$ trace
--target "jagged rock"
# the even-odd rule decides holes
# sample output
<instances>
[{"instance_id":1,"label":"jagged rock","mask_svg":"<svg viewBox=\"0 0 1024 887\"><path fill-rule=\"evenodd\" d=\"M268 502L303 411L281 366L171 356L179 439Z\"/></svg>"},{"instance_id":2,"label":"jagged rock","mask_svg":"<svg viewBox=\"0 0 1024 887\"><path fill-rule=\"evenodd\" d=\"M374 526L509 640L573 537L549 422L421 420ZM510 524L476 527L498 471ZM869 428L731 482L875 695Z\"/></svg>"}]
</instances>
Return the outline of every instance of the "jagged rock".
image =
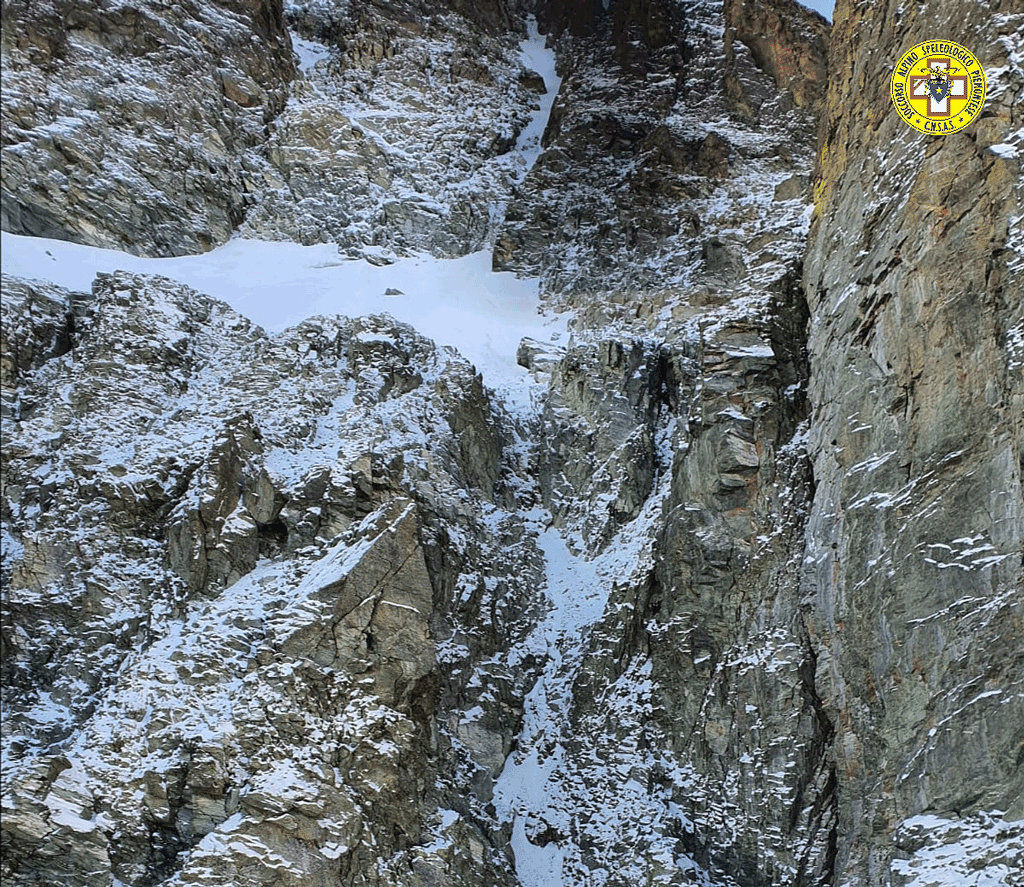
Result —
<instances>
[{"instance_id":1,"label":"jagged rock","mask_svg":"<svg viewBox=\"0 0 1024 887\"><path fill-rule=\"evenodd\" d=\"M553 346L549 343L544 343L528 338L522 339L517 350L517 364L533 372L536 379L542 374L550 375L554 370L564 355L564 348Z\"/></svg>"},{"instance_id":2,"label":"jagged rock","mask_svg":"<svg viewBox=\"0 0 1024 887\"><path fill-rule=\"evenodd\" d=\"M742 66L736 51L722 48L720 9L692 10L668 3L615 3L600 12L603 28L575 39L565 36L558 45L563 82L543 138L546 149L509 204L495 238L493 268L540 275L556 302L573 304L584 313L594 308L597 292L612 300L648 302L665 290L691 292L700 281L693 267L702 260L703 243L715 235L701 230L711 218L716 231L732 226L739 233L735 269L749 263L749 256L768 248L768 239L753 197L796 173L809 175L814 120L777 89L758 91L758 112L737 120L729 85L742 67L743 83L772 77L746 54ZM792 255L798 255L799 203L776 215L778 239L791 241ZM801 50L802 37L785 35L793 46L781 54L806 52L821 60L822 37L812 50ZM659 304L634 308L657 315ZM746 186L749 201L735 199ZM751 138L751 126L759 126L759 135Z\"/></svg>"},{"instance_id":3,"label":"jagged rock","mask_svg":"<svg viewBox=\"0 0 1024 887\"><path fill-rule=\"evenodd\" d=\"M489 33L500 35L518 30L518 23L515 10L516 4L507 0L484 0L484 2L468 2L468 0L447 0L447 4L452 9Z\"/></svg>"},{"instance_id":4,"label":"jagged rock","mask_svg":"<svg viewBox=\"0 0 1024 887\"><path fill-rule=\"evenodd\" d=\"M204 464L195 471L192 482L181 505L172 516L168 531L168 560L171 570L186 583L190 594L216 590L232 584L254 567L260 553L260 528L270 526L277 518L282 502L261 462L263 453L262 436L250 413L227 420Z\"/></svg>"},{"instance_id":5,"label":"jagged rock","mask_svg":"<svg viewBox=\"0 0 1024 887\"><path fill-rule=\"evenodd\" d=\"M2 338L0 342L0 382L5 390L15 389L23 377L48 360L66 353L72 347L73 327L70 292L59 289L46 289L21 281L11 281L5 288L5 298L9 301L3 317Z\"/></svg>"},{"instance_id":6,"label":"jagged rock","mask_svg":"<svg viewBox=\"0 0 1024 887\"><path fill-rule=\"evenodd\" d=\"M372 676L372 683L366 684L388 707L417 711L429 718L437 704L430 696L428 677L436 667L434 647L429 637L432 603L431 584L417 538L417 525L411 503L397 501L379 517L381 530L355 563L346 549L337 576L332 576L330 562L320 567L323 585L310 599L327 605L322 619L298 633L279 637L277 644L282 653L296 660L310 659L320 666L334 668L349 674Z\"/></svg>"},{"instance_id":7,"label":"jagged rock","mask_svg":"<svg viewBox=\"0 0 1024 887\"><path fill-rule=\"evenodd\" d=\"M109 883L110 860L108 832L112 824L96 814L94 796L86 784L86 775L79 764L61 755L37 760L27 775L5 798L2 831L6 871L30 871L35 883L46 882L67 884L71 887L98 887Z\"/></svg>"},{"instance_id":8,"label":"jagged rock","mask_svg":"<svg viewBox=\"0 0 1024 887\"><path fill-rule=\"evenodd\" d=\"M749 49L754 63L773 80L777 90L790 92L797 107L815 106L823 103L827 81L827 60L830 26L819 14L802 6L793 0L725 0L724 9L729 38L739 40Z\"/></svg>"},{"instance_id":9,"label":"jagged rock","mask_svg":"<svg viewBox=\"0 0 1024 887\"><path fill-rule=\"evenodd\" d=\"M221 304L169 280L119 273L99 276L90 297L4 280L24 300L4 298L6 339L18 374L8 379L10 391L38 406L15 419L18 433L4 442L4 685L19 710L5 714L5 737L20 757L5 804L5 873L17 881L58 872L76 884L150 880L306 883L348 871L346 884L377 885L375 860L412 852L434 807L455 802L454 770L437 776L448 753L437 748L445 707L459 705L480 659L490 656L532 599L534 575L503 562L505 599L499 607L490 592L450 608L453 583L500 544L485 541L467 563L436 544L438 532L457 532L471 514L446 511L453 490L470 491L478 509L495 497L506 468L504 421L472 367L389 318L312 319L272 340ZM80 847L71 847L76 832L39 831L32 823L61 796L30 781L77 719L91 738L69 758L104 818ZM529 672L525 665L502 693L491 716L499 743L484 760L494 776L515 732L504 707L521 707ZM466 822L445 870L504 872L501 850L462 857L462 847L482 846L480 825ZM478 634L456 674L440 675L436 636ZM69 351L36 332L67 313L81 303ZM498 618L486 643L475 629L482 608ZM319 735L318 758L294 756ZM481 787L475 822L488 821ZM137 447L123 444L124 429L135 429ZM110 685L127 656L124 684ZM34 323L26 305L48 308Z\"/></svg>"},{"instance_id":10,"label":"jagged rock","mask_svg":"<svg viewBox=\"0 0 1024 887\"><path fill-rule=\"evenodd\" d=\"M48 360L66 353L72 348L75 334L75 310L72 293L60 288L36 286L28 282L9 280L4 283L5 308L0 336L0 389L2 396L0 407L4 418L19 418L31 409L31 404L18 396L21 382L36 369Z\"/></svg>"},{"instance_id":11,"label":"jagged rock","mask_svg":"<svg viewBox=\"0 0 1024 887\"><path fill-rule=\"evenodd\" d=\"M305 72L282 115L277 118L266 148L272 184L262 190L242 229L247 235L314 243L332 240L352 255L361 255L366 247L386 247L401 256L420 249L449 258L478 250L486 244L492 211L526 169L514 147L535 103L536 84L523 81L511 5L503 1L481 4L451 0L447 14L412 3L403 8L356 0L341 10L312 5L289 7L289 20L298 31L330 45L330 63ZM429 143L429 152L417 147Z\"/></svg>"},{"instance_id":12,"label":"jagged rock","mask_svg":"<svg viewBox=\"0 0 1024 887\"><path fill-rule=\"evenodd\" d=\"M557 36L567 31L574 36L583 37L593 35L597 30L605 8L599 0L567 0L541 0L537 4L536 16L542 32Z\"/></svg>"},{"instance_id":13,"label":"jagged rock","mask_svg":"<svg viewBox=\"0 0 1024 887\"><path fill-rule=\"evenodd\" d=\"M4 125L2 220L3 230L64 239L151 255L178 255L207 250L230 237L251 200L247 183L259 165L251 151L266 140L266 125L283 107L294 71L289 37L284 25L280 0L227 0L213 4L80 5L59 0L42 4L14 1L3 8Z\"/></svg>"},{"instance_id":14,"label":"jagged rock","mask_svg":"<svg viewBox=\"0 0 1024 887\"><path fill-rule=\"evenodd\" d=\"M556 522L585 515L585 534L592 539L604 539L615 524L635 517L651 490L658 459L655 449L655 433L662 410L679 398L680 379L666 350L648 342L607 340L571 346L551 372L550 390L542 419L545 446L539 455L538 473Z\"/></svg>"}]
</instances>

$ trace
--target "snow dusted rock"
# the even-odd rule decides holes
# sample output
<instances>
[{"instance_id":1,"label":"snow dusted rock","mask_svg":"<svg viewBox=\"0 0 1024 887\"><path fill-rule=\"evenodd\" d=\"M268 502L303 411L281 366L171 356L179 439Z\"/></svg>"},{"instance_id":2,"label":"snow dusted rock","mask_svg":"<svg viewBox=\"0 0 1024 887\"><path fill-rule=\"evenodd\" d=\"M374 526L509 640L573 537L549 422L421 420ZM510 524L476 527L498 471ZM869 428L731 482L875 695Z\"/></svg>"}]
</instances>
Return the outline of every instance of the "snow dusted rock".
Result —
<instances>
[{"instance_id":1,"label":"snow dusted rock","mask_svg":"<svg viewBox=\"0 0 1024 887\"><path fill-rule=\"evenodd\" d=\"M514 502L507 426L471 366L388 318L313 319L273 339L221 304L172 281L121 272L98 276L91 296L5 279L5 346L18 373L4 379L14 402L35 404L5 423L4 484L4 669L9 701L5 723L4 872L17 880L56 876L69 885L175 879L174 883L338 883L399 884L412 870L464 873L467 885L504 877L509 861L485 839L490 781L508 752L532 667L482 666L536 603L531 535L481 523L496 497ZM64 790L46 773L69 764L77 775L74 818L57 828L51 814ZM460 711L489 712L475 729L460 731ZM463 778L481 780L480 800L463 798ZM50 329L70 329L70 347L54 347ZM433 819L436 808L459 809L466 820ZM421 849L431 829L443 829L434 853ZM63 322L74 303L83 305L73 326Z\"/></svg>"},{"instance_id":2,"label":"snow dusted rock","mask_svg":"<svg viewBox=\"0 0 1024 887\"><path fill-rule=\"evenodd\" d=\"M788 92L798 107L816 106L825 99L826 61L830 27L822 17L799 6L792 0L777 0L767 3L756 0L726 0L724 7L727 26L726 59L733 68L727 76L726 91L739 108L754 110L750 104L757 99L757 85L747 79L752 72L749 63L745 64L736 57L746 48L759 71L771 78L778 90ZM738 48L736 40L744 46Z\"/></svg>"},{"instance_id":3,"label":"snow dusted rock","mask_svg":"<svg viewBox=\"0 0 1024 887\"><path fill-rule=\"evenodd\" d=\"M585 535L595 543L605 542L616 525L636 517L652 489L658 459L655 438L663 414L679 400L679 377L665 350L649 340L575 342L552 370L549 394L543 412L537 471L546 501L557 523L583 521Z\"/></svg>"},{"instance_id":4,"label":"snow dusted rock","mask_svg":"<svg viewBox=\"0 0 1024 887\"><path fill-rule=\"evenodd\" d=\"M99 887L110 883L110 860L104 828L112 825L96 813L93 795L87 785L87 773L63 756L51 756L38 759L22 781L12 788L5 798L4 850L6 871L30 870L36 883L82 884Z\"/></svg>"},{"instance_id":5,"label":"snow dusted rock","mask_svg":"<svg viewBox=\"0 0 1024 887\"><path fill-rule=\"evenodd\" d=\"M599 12L599 28L583 37L564 35L558 45L563 82L543 138L544 152L509 205L494 248L494 268L541 274L555 299L561 302L569 292L579 294L572 304L587 311L600 295L624 301L639 312L658 312L660 291L671 286L677 299L709 275L729 269L734 283L743 268L786 253L794 258L801 251L801 200L773 203L772 186L797 173L809 174L813 156L814 116L796 109L789 90L797 55L809 59L798 78L802 98L823 93L825 37L819 18L795 5L786 14L795 32L778 36L779 70L760 70L742 40L759 29L731 5L621 2Z\"/></svg>"},{"instance_id":6,"label":"snow dusted rock","mask_svg":"<svg viewBox=\"0 0 1024 887\"><path fill-rule=\"evenodd\" d=\"M1024 824L984 813L966 817L946 818L933 815L918 815L901 822L895 836L897 855L891 866L892 882L897 887L943 887L966 883L1014 884L1020 877L1020 861L1024 856Z\"/></svg>"},{"instance_id":7,"label":"snow dusted rock","mask_svg":"<svg viewBox=\"0 0 1024 887\"><path fill-rule=\"evenodd\" d=\"M294 659L308 658L322 666L353 674L367 673L373 677L368 686L388 707L418 710L429 719L437 705L429 689L424 699L421 682L435 670L434 647L428 635L432 588L417 535L418 529L411 503L397 500L391 509L378 517L382 530L340 581L326 582L309 601L325 605L320 619L294 634L280 636L279 651Z\"/></svg>"},{"instance_id":8,"label":"snow dusted rock","mask_svg":"<svg viewBox=\"0 0 1024 887\"><path fill-rule=\"evenodd\" d=\"M401 255L418 250L453 258L485 247L493 223L514 183L527 171L517 140L536 106L537 74L522 68L519 43L521 25L504 3L451 3L459 13L412 4L387 5L357 0L342 6L299 4L288 7L288 20L298 33L319 42L325 53L296 82L290 103L275 124L266 151L280 185L265 188L242 229L247 235L311 243L333 241L355 256L371 245Z\"/></svg>"},{"instance_id":9,"label":"snow dusted rock","mask_svg":"<svg viewBox=\"0 0 1024 887\"><path fill-rule=\"evenodd\" d=\"M3 229L153 255L177 255L202 251L226 240L245 213L255 157L252 150L266 140L266 126L283 107L294 65L279 0L228 0L212 3L123 3L116 1L84 5L57 0L45 3L13 2L3 6Z\"/></svg>"},{"instance_id":10,"label":"snow dusted rock","mask_svg":"<svg viewBox=\"0 0 1024 887\"><path fill-rule=\"evenodd\" d=\"M168 561L171 568L187 585L190 593L219 589L232 584L254 567L260 554L260 527L269 527L277 517L282 504L262 463L262 435L254 425L252 415L247 413L227 421L204 464L195 473L185 499L173 513L168 531Z\"/></svg>"},{"instance_id":11,"label":"snow dusted rock","mask_svg":"<svg viewBox=\"0 0 1024 887\"><path fill-rule=\"evenodd\" d=\"M512 842L523 883L545 884L545 872L561 871L562 883L580 884L793 882L829 879L837 820L829 747L831 735L810 677L815 654L802 625L797 591L811 478L804 446L807 308L799 282L808 211L798 186L810 171L815 121L766 81L733 33L733 57L725 55L726 21L722 7L652 4L641 15L609 10L608 32L559 43L566 77L545 137L546 151L510 205L495 250L495 265L541 272L550 301L574 310L573 338L560 358L541 362L551 381L538 436L537 472L554 518L576 550L615 563L600 584L601 612L585 630L557 634L560 651L528 698L518 749L498 786L500 800L516 813ZM573 560L568 594L585 599L591 587L583 558ZM742 69L747 115L739 106L726 74ZM525 342L519 359L533 368L541 351ZM549 595L562 578L549 563Z\"/></svg>"},{"instance_id":12,"label":"snow dusted rock","mask_svg":"<svg viewBox=\"0 0 1024 887\"><path fill-rule=\"evenodd\" d=\"M1020 140L1024 19L1014 3L982 8L966 2L912 7L886 3L837 9L832 68L850 74L832 80L804 281L813 316L809 340L812 371L808 391L815 417L809 439L816 489L809 521L802 587L823 713L836 729L833 748L839 797L860 798L860 805L840 803L836 871L837 884L887 884L893 832L907 819L926 812L948 820L1007 810L1012 820L1024 816L1024 776L1020 756L1024 707L1024 646L1021 641L1024 520L1024 388L1014 331L1024 323L1021 163L990 148ZM933 34L947 35L976 51L990 81L984 117L959 134L925 139L880 105L856 101L857 84L885 81L893 54Z\"/></svg>"},{"instance_id":13,"label":"snow dusted rock","mask_svg":"<svg viewBox=\"0 0 1024 887\"><path fill-rule=\"evenodd\" d=\"M26 281L11 281L5 287L6 304L0 329L0 383L3 417L17 418L31 406L17 399L21 380L51 358L60 356L71 349L75 326L71 292L57 288L36 286Z\"/></svg>"},{"instance_id":14,"label":"snow dusted rock","mask_svg":"<svg viewBox=\"0 0 1024 887\"><path fill-rule=\"evenodd\" d=\"M3 316L2 341L0 348L0 382L6 391L15 389L23 377L50 359L70 351L73 324L71 320L70 295L67 291L39 287L23 281L12 281L5 289L8 307Z\"/></svg>"},{"instance_id":15,"label":"snow dusted rock","mask_svg":"<svg viewBox=\"0 0 1024 887\"><path fill-rule=\"evenodd\" d=\"M448 256L494 242L494 266L540 274L545 304L570 313L569 336L518 343L524 386L504 405L475 366L388 316L314 317L271 335L220 303L170 279L120 272L99 275L88 294L5 276L0 360L3 388L3 876L15 883L399 887L658 887L1015 885L1021 850L1021 482L1024 403L1019 170L1022 23L1014 10L839 5L827 100L822 21L786 0L536 3L564 76L538 163L526 175L531 111L542 90L519 56L522 8L497 0L480 4L311 0L286 8L301 68L282 111L258 66L214 74L219 105L235 109L249 234L324 241L383 265L417 249ZM992 104L968 132L924 142L866 98L907 34L946 29L988 53ZM5 87L44 76L49 40L79 60L118 29L83 36L41 7L17 20L51 23L5 32ZM189 236L199 233L187 179L167 202ZM9 195L47 193L63 161L14 184ZM820 131L823 153L810 203L814 144ZM67 138L62 151L88 153L95 140ZM132 248L160 251L152 225ZM403 280L395 306L418 294ZM141 34L178 16L147 18Z\"/></svg>"}]
</instances>

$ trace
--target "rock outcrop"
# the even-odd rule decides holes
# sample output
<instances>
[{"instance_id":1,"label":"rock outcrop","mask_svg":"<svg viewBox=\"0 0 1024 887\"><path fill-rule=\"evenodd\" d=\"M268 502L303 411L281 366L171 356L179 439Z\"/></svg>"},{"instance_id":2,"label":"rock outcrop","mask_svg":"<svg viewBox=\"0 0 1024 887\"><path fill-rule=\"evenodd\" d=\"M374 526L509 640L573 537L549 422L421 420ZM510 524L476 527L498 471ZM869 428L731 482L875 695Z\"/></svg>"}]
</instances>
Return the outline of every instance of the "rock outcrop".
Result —
<instances>
[{"instance_id":1,"label":"rock outcrop","mask_svg":"<svg viewBox=\"0 0 1024 887\"><path fill-rule=\"evenodd\" d=\"M835 27L789 0L555 2L306 0L282 6L222 2L204 7L4 5L4 228L151 254L198 252L232 235L337 243L339 259L385 264L419 251L447 257L489 248L495 268L538 276L542 307L569 317L551 341L494 342L522 365L521 391L389 316L314 317L275 333L174 279L115 270L78 289L4 275L0 362L3 424L0 642L4 695L1 875L12 883L134 887L255 884L336 887L750 887L937 887L1022 884L1024 701L1024 242L1021 174L1024 17L1011 4L838 4ZM901 49L938 31L976 49L990 76L986 113L963 133L931 138L909 130L878 96ZM524 135L548 81L526 68L527 11L548 35L562 81L538 149Z\"/></svg>"},{"instance_id":2,"label":"rock outcrop","mask_svg":"<svg viewBox=\"0 0 1024 887\"><path fill-rule=\"evenodd\" d=\"M628 3L611 3L596 34L576 38L565 33L558 44L563 82L544 136L545 150L509 205L494 248L494 268L542 275L555 301L577 291L582 311L595 310L598 294L656 316L665 295L682 303L713 274L707 298L713 300L724 282L741 281L748 267L798 249L802 187L791 193L764 193L767 181L778 185L809 176L814 117L793 107L824 96L826 37L816 16L793 5L792 29L778 37L780 59L807 58L799 78L782 63L762 70L735 33L737 24L748 23L740 36L758 28L749 18L729 24L718 4ZM747 189L748 201L739 199L739 188Z\"/></svg>"},{"instance_id":3,"label":"rock outcrop","mask_svg":"<svg viewBox=\"0 0 1024 887\"><path fill-rule=\"evenodd\" d=\"M383 4L358 0L340 7L328 4L291 5L286 15L296 33L315 41L324 54L303 66L287 107L276 121L266 147L267 181L241 230L245 235L310 243L334 242L350 255L362 255L367 246L392 257L418 250L452 258L486 247L493 219L512 186L525 172L525 163L515 147L537 101L519 59L520 24L505 3L477 4L452 2L449 9L427 10L416 4Z\"/></svg>"},{"instance_id":4,"label":"rock outcrop","mask_svg":"<svg viewBox=\"0 0 1024 887\"><path fill-rule=\"evenodd\" d=\"M267 139L267 127L285 104L295 64L280 0L225 0L213 3L78 4L61 0L39 3L18 0L3 5L3 130L2 225L5 230L161 256L201 252L226 240L243 218L261 174L254 150Z\"/></svg>"},{"instance_id":5,"label":"rock outcrop","mask_svg":"<svg viewBox=\"0 0 1024 887\"><path fill-rule=\"evenodd\" d=\"M99 276L90 296L5 281L4 345L5 387L18 408L16 438L5 438L4 651L5 689L16 710L4 723L11 763L3 823L5 876L19 883L93 884L159 882L421 884L431 871L468 886L511 870L508 857L485 838L487 786L508 753L532 668L483 665L515 632L525 612L536 607L537 559L530 534L483 521L504 494L506 423L469 365L390 319L311 320L281 337L269 338L231 310L172 281L120 273ZM464 796L462 778L483 780L479 800ZM472 708L489 714L469 730L459 714ZM430 830L437 832L434 852L421 849ZM478 669L491 676L482 696Z\"/></svg>"},{"instance_id":6,"label":"rock outcrop","mask_svg":"<svg viewBox=\"0 0 1024 887\"><path fill-rule=\"evenodd\" d=\"M727 29L727 60L735 60L735 41L740 41L749 51L754 62L763 74L771 77L777 89L788 92L798 107L814 106L823 100L830 27L822 17L809 13L792 0L768 4L757 0L726 0L724 7ZM741 72L730 72L727 89L741 107L748 107L742 88L738 89Z\"/></svg>"}]
</instances>

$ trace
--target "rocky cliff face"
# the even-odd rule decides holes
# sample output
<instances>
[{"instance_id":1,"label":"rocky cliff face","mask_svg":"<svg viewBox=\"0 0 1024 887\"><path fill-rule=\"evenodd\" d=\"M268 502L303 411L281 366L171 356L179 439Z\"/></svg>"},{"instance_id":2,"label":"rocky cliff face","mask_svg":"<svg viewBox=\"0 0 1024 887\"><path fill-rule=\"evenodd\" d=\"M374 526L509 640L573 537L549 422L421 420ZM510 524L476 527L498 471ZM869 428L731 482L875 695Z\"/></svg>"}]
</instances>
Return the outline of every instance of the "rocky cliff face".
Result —
<instances>
[{"instance_id":1,"label":"rocky cliff face","mask_svg":"<svg viewBox=\"0 0 1024 887\"><path fill-rule=\"evenodd\" d=\"M59 2L10 2L3 5L3 229L13 232L61 238L143 254L170 255L202 251L225 240L242 220L261 174L253 151L267 139L267 127L284 106L295 67L279 0L227 0L223 3L127 4L116 2L83 5Z\"/></svg>"},{"instance_id":2,"label":"rocky cliff face","mask_svg":"<svg viewBox=\"0 0 1024 887\"><path fill-rule=\"evenodd\" d=\"M512 151L537 102L536 85L520 65L518 41L526 29L505 4L473 5L468 18L421 4L350 3L289 6L288 18L299 35L324 43L326 54L309 58L286 108L277 120L265 148L268 179L242 229L245 235L310 243L333 241L354 257L370 246L394 255L422 249L436 255L457 256L481 249L511 187L526 171L518 154ZM452 3L459 11L471 4Z\"/></svg>"},{"instance_id":3,"label":"rocky cliff face","mask_svg":"<svg viewBox=\"0 0 1024 887\"><path fill-rule=\"evenodd\" d=\"M840 805L839 869L845 883L885 883L891 844L912 849L923 837L907 838L904 823L922 811L972 823L995 809L1018 821L1022 815L1022 645L1024 405L1020 334L1024 320L1024 280L1020 274L1021 155L1000 145L1020 142L1022 77L1019 54L1024 18L1012 3L981 14L969 3L907 8L881 3L869 9L839 6L833 36L831 70L846 72L830 89L804 281L811 309L809 398L813 409L810 444L816 490L808 525L802 592L813 616L807 627L818 654L815 680L835 734L838 795L861 798L858 808ZM879 106L854 101L862 85L883 79L890 56L935 32L976 48L991 85L983 117L974 126L947 138L918 138Z\"/></svg>"},{"instance_id":4,"label":"rocky cliff face","mask_svg":"<svg viewBox=\"0 0 1024 887\"><path fill-rule=\"evenodd\" d=\"M443 866L437 854L416 851L440 808L473 806L454 781L453 738L440 732L463 702L471 665L515 633L537 566L528 534L505 553L503 537L523 535L502 519L483 520L503 498L502 451L508 425L468 364L389 319L313 320L273 340L229 309L168 280L117 275L99 278L74 324L68 352L47 362L21 391L17 442L4 459L4 486L17 539L5 540L6 581L16 590L5 602L5 685L17 709L4 728L19 769L36 760L13 790L5 830L5 871L17 880L71 883L247 881L276 883L393 883L387 867ZM8 342L34 329L37 306L62 306L68 327L79 303L60 291L11 286ZM467 883L482 883L493 863L477 837L478 855L461 860ZM486 572L489 588L470 589L465 560ZM56 413L41 403L58 389L76 393ZM456 831L464 844L476 833L471 820ZM510 740L496 730L498 766ZM438 767L453 778L448 803Z\"/></svg>"},{"instance_id":5,"label":"rocky cliff face","mask_svg":"<svg viewBox=\"0 0 1024 887\"><path fill-rule=\"evenodd\" d=\"M4 229L157 255L199 252L238 234L337 245L342 257L388 264L417 251L448 257L489 248L495 268L539 277L543 306L568 318L569 335L502 343L524 368L514 391L391 316L318 317L269 333L224 304L166 276L104 272L83 290L4 274L2 342L3 871L12 884L609 887L1024 884L1024 855L1024 318L1021 160L1024 18L1010 7L838 3L834 27L788 0L510 4L310 0L281 7L4 7ZM910 131L881 99L892 58L938 31L975 49L990 75L986 114L965 132L932 139ZM529 12L549 36L561 83L523 67Z\"/></svg>"}]
</instances>

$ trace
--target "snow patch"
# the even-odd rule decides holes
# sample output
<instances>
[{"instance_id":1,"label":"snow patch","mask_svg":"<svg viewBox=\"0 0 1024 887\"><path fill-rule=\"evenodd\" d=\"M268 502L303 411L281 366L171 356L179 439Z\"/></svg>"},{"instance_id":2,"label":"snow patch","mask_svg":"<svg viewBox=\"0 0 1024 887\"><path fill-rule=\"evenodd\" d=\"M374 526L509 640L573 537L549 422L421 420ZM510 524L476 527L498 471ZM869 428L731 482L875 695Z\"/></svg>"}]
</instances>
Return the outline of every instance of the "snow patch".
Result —
<instances>
[{"instance_id":1,"label":"snow patch","mask_svg":"<svg viewBox=\"0 0 1024 887\"><path fill-rule=\"evenodd\" d=\"M88 292L97 273L121 270L166 276L223 301L273 334L315 315L359 316L380 313L409 324L438 344L452 346L482 372L485 383L512 407L530 407L529 373L516 363L516 350L522 337L550 342L566 332L566 318L541 313L537 281L491 271L491 255L487 250L450 260L421 255L380 266L363 261L341 259L334 245L302 246L294 243L236 239L203 255L168 258L147 258L55 240L2 233L4 273L14 277L45 280L77 292ZM401 300L386 296L388 289L403 291Z\"/></svg>"},{"instance_id":2,"label":"snow patch","mask_svg":"<svg viewBox=\"0 0 1024 887\"><path fill-rule=\"evenodd\" d=\"M908 887L1006 887L1019 881L1010 880L1019 876L1024 855L1024 823L1005 821L1002 811L995 810L960 819L948 819L933 815L921 815L909 818L901 824L896 833L897 846L913 849L908 858L893 860L890 871L902 879L900 883Z\"/></svg>"}]
</instances>

